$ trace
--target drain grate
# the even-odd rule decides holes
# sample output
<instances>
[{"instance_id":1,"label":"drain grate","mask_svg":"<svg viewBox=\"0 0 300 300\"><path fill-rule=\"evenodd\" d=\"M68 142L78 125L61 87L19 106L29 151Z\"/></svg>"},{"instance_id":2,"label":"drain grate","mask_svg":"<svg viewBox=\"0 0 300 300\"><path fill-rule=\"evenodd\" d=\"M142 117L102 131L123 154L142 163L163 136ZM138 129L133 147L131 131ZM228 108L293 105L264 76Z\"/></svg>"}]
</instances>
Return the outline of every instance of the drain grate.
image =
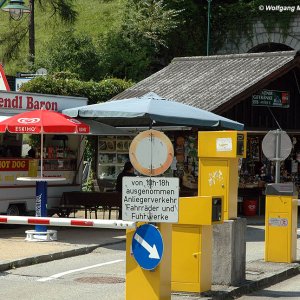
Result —
<instances>
[{"instance_id":1,"label":"drain grate","mask_svg":"<svg viewBox=\"0 0 300 300\"><path fill-rule=\"evenodd\" d=\"M125 281L125 279L124 278L116 277L80 277L82 278L78 278L74 279L74 281L82 283L99 284L111 284L124 283Z\"/></svg>"}]
</instances>

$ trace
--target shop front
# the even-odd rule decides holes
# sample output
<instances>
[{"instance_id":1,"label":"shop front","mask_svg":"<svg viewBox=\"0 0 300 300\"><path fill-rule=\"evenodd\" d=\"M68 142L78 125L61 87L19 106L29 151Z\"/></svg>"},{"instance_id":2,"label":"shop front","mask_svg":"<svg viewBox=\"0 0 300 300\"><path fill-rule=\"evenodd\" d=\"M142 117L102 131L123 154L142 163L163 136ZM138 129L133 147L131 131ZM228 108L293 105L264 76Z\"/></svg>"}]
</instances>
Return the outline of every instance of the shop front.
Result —
<instances>
[{"instance_id":1,"label":"shop front","mask_svg":"<svg viewBox=\"0 0 300 300\"><path fill-rule=\"evenodd\" d=\"M247 216L264 215L265 211L265 190L266 184L274 182L275 178L275 161L271 161L266 158L262 149L262 141L268 131L249 131L247 134L247 150L246 158L240 159L239 164L238 210L238 214ZM198 130L190 130L165 131L164 132L170 139L173 144L175 157L171 166L164 174L164 176L171 177L178 177L180 180L180 196L193 196L198 194L198 171L197 134ZM97 174L99 187L101 191L109 191L115 189L115 182L118 175L121 172L125 162L129 159L129 150L130 144L135 135L119 136L104 136L98 137L98 155ZM280 173L280 178L281 182L293 182L300 188L300 133L296 134L291 132L287 132L292 142L293 147L291 153L286 160L281 162Z\"/></svg>"},{"instance_id":2,"label":"shop front","mask_svg":"<svg viewBox=\"0 0 300 300\"><path fill-rule=\"evenodd\" d=\"M267 132L253 133L255 132L249 132L247 141L248 145L247 150L247 157L242 162L239 177L239 200L242 205L240 203L240 213L248 216L257 215L263 215L265 212L265 192L266 184L275 182L275 177L276 169L275 162L268 159L264 154L262 144L263 144L263 140ZM300 134L293 132L287 132L292 144L292 149L288 157L280 163L280 182L293 182L297 187L299 192L300 184L300 169L299 165L300 159Z\"/></svg>"},{"instance_id":3,"label":"shop front","mask_svg":"<svg viewBox=\"0 0 300 300\"><path fill-rule=\"evenodd\" d=\"M171 130L166 127L162 129L172 142L175 156L173 162L168 170L162 175L166 177L178 177L180 180L180 196L192 196L197 195L198 185L198 171L197 142L197 130L191 130L189 127L184 130L180 129L176 130ZM114 190L117 176L122 170L125 162L129 160L129 148L132 140L137 133L143 129L137 130L126 136L104 136L98 137L98 159L97 170L98 184L101 191L107 191Z\"/></svg>"},{"instance_id":4,"label":"shop front","mask_svg":"<svg viewBox=\"0 0 300 300\"><path fill-rule=\"evenodd\" d=\"M65 178L65 180L49 183L48 188L48 210L49 214L54 212L53 208L58 206L62 193L68 191L81 190L81 182L82 166L80 163L83 152L82 135L48 134L44 135L43 146L41 150L40 135L16 134L6 132L0 135L0 188L2 191L0 194L0 213L5 214L21 215L24 213L33 214L35 210L35 191L36 187L34 182L19 181L17 178L22 177L36 177L39 173L41 167L40 164L41 153L43 156L43 176L48 177ZM8 92L0 91L0 119L3 120L13 115L29 110L44 109L58 111L68 108L87 104L87 98L71 97L64 97L60 96L13 92Z\"/></svg>"},{"instance_id":5,"label":"shop front","mask_svg":"<svg viewBox=\"0 0 300 300\"><path fill-rule=\"evenodd\" d=\"M262 149L262 141L265 135L271 130L281 129L287 133L291 139L293 147L291 152L287 159L281 162L280 175L280 182L292 181L300 187L300 120L299 116L300 106L300 55L295 51L284 51L286 52L262 53L252 53L210 56L206 57L184 57L176 58L164 69L139 82L134 86L114 97L114 100L140 96L150 90L163 97L209 111L244 124L244 129L247 133L247 157L240 161L239 188L238 192L239 214L248 216L265 214L265 185L275 181L275 162L269 161L264 155ZM190 132L179 132L185 139L174 139L174 145L178 167L173 174L181 174L182 188L185 182L188 190L193 191L194 178L197 173L197 164L182 151L184 145L188 144ZM184 182L184 177L189 180Z\"/></svg>"},{"instance_id":6,"label":"shop front","mask_svg":"<svg viewBox=\"0 0 300 300\"><path fill-rule=\"evenodd\" d=\"M289 136L291 146L291 150L287 158L280 162L280 169L279 182L293 182L300 190L300 121L298 117L299 105L299 91L297 88L297 79L299 75L299 70L294 70L293 72L289 72L265 86L263 89L257 90L250 94L246 100L237 104L226 113L226 117L233 117L234 114L243 116L248 138L247 139L247 157L241 161L239 179L239 213L247 216L260 215L265 215L265 190L266 184L275 182L276 168L276 162L268 159L265 155L263 149L263 140L269 131L282 130Z\"/></svg>"}]
</instances>

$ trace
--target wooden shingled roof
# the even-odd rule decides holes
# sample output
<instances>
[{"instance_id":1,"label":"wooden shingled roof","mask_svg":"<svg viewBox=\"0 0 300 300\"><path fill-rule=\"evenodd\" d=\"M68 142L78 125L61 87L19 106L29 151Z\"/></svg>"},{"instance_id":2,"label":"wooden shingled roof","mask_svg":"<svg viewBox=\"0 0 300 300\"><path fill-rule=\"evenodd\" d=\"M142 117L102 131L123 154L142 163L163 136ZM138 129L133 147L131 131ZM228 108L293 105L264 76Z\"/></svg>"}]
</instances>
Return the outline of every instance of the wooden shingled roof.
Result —
<instances>
[{"instance_id":1,"label":"wooden shingled roof","mask_svg":"<svg viewBox=\"0 0 300 300\"><path fill-rule=\"evenodd\" d=\"M229 108L250 96L254 92L262 88L275 78L280 76L293 69L296 65L300 66L300 61L296 51L286 51L284 52L252 53L246 54L239 54L196 57L188 57L176 58L166 67L154 74L114 97L112 100L129 98L141 96L148 92L154 92L160 96L220 114L226 112Z\"/></svg>"}]
</instances>

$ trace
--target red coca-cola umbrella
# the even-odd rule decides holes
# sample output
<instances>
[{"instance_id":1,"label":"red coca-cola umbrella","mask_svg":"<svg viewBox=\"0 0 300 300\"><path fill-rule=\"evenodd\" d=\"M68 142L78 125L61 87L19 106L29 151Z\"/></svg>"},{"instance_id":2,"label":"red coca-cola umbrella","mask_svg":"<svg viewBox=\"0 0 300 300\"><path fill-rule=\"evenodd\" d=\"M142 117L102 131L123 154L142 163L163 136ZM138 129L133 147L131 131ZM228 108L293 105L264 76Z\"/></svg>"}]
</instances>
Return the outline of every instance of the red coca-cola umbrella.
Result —
<instances>
[{"instance_id":1,"label":"red coca-cola umbrella","mask_svg":"<svg viewBox=\"0 0 300 300\"><path fill-rule=\"evenodd\" d=\"M27 111L13 116L5 120L0 122L0 132L4 132L7 131L12 133L29 134L41 134L41 172L40 176L43 177L43 134L49 134L53 133L58 134L88 134L90 131L90 126L78 120L60 113L53 111L42 109L40 110Z\"/></svg>"}]
</instances>

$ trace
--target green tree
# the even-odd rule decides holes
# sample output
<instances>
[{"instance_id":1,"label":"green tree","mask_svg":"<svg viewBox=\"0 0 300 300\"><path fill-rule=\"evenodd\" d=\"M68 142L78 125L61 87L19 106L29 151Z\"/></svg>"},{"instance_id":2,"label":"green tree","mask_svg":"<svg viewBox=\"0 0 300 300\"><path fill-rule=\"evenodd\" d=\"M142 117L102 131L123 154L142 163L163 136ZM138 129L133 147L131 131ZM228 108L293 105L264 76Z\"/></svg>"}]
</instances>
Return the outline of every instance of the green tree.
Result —
<instances>
[{"instance_id":1,"label":"green tree","mask_svg":"<svg viewBox=\"0 0 300 300\"><path fill-rule=\"evenodd\" d=\"M23 44L28 42L29 28L29 23L30 15L24 15L20 21L14 21L10 19L10 23L6 30L2 30L0 34L2 61L3 64L14 59L15 60L19 59L24 54L21 50L23 49ZM39 7L40 11L50 11L53 18L57 18L56 22L62 22L62 24L74 24L77 18L78 13L76 11L72 0L39 0L34 3ZM27 59L28 69L32 69L34 67L29 63L30 59L28 55Z\"/></svg>"},{"instance_id":2,"label":"green tree","mask_svg":"<svg viewBox=\"0 0 300 300\"><path fill-rule=\"evenodd\" d=\"M166 65L175 57L186 56L201 55L205 53L206 41L207 17L207 0L170 0L168 2L170 7L176 10L183 9L183 10L178 17L178 26L171 31L167 38L166 42L168 46L160 49L161 61Z\"/></svg>"},{"instance_id":3,"label":"green tree","mask_svg":"<svg viewBox=\"0 0 300 300\"><path fill-rule=\"evenodd\" d=\"M85 34L77 34L72 30L69 30L57 33L47 44L46 47L47 51L41 56L37 58L36 67L41 66L46 68L49 73L59 72L61 71L75 73L79 75L79 79L84 81L91 80L98 80L101 79L99 75L100 61L99 53L95 46L91 37Z\"/></svg>"},{"instance_id":4,"label":"green tree","mask_svg":"<svg viewBox=\"0 0 300 300\"><path fill-rule=\"evenodd\" d=\"M124 13L121 26L117 29L112 30L99 38L99 45L101 57L101 70L102 76L108 75L123 78L130 78L134 80L138 80L151 74L157 70L156 64L159 62L159 49L162 47L167 47L166 41L169 33L179 25L177 19L182 10L172 9L167 5L168 1L158 0L146 0L142 1L136 0L128 0L124 9Z\"/></svg>"}]
</instances>

